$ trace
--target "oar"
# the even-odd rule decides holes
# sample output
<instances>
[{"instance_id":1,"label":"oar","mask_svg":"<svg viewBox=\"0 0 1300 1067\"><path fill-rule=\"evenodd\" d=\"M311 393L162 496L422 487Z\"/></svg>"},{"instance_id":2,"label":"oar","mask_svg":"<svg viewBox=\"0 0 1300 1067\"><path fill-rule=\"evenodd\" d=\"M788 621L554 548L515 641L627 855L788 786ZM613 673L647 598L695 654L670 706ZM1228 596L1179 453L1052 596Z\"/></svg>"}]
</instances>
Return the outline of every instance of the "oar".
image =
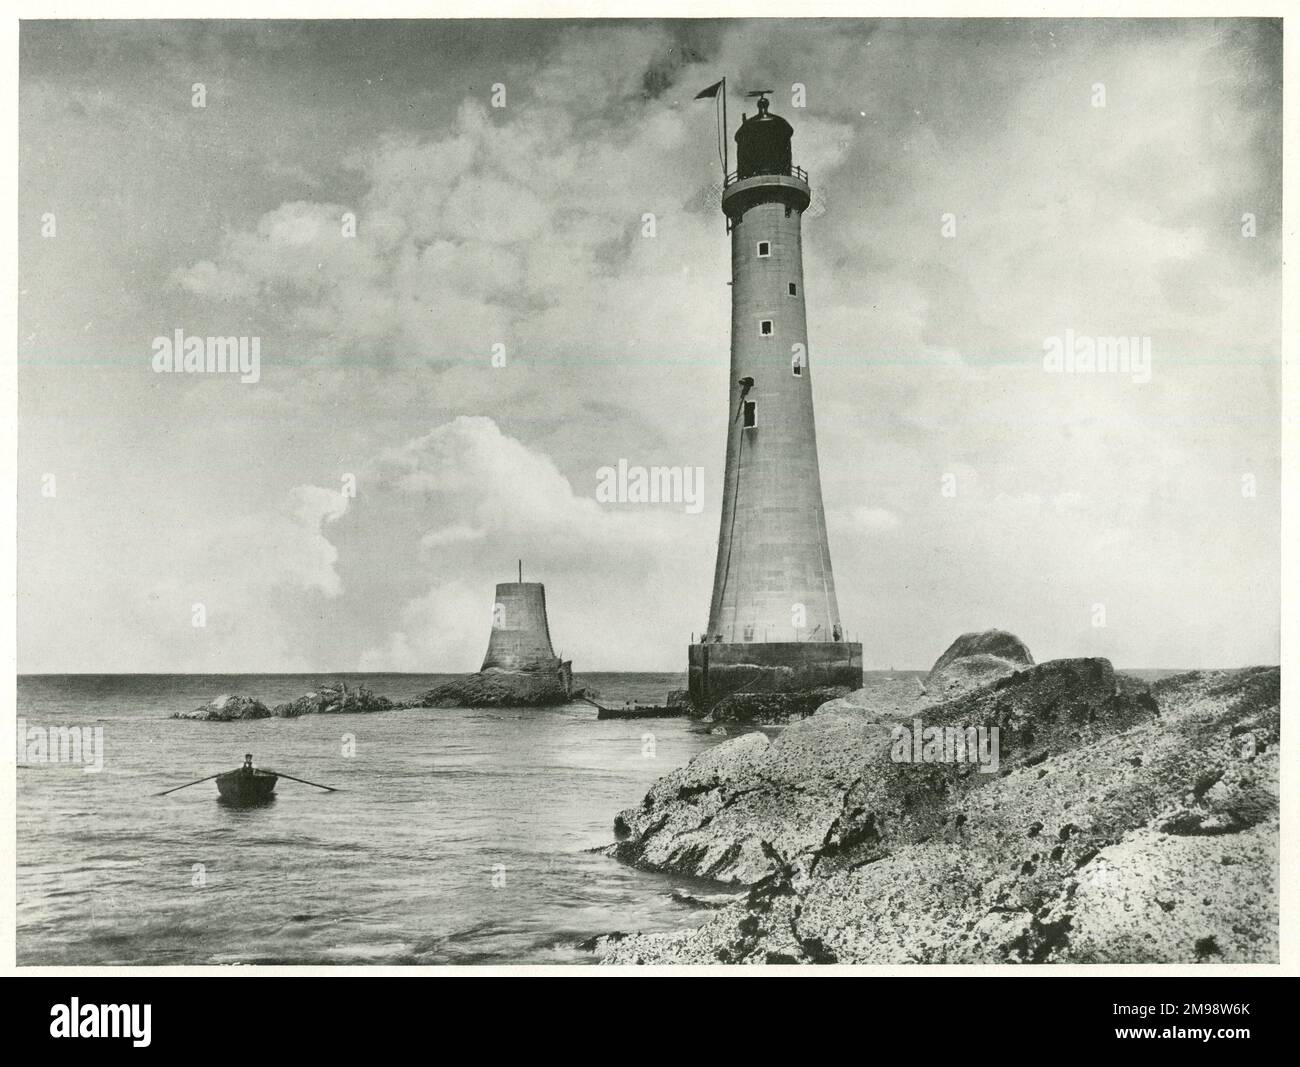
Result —
<instances>
[{"instance_id":1,"label":"oar","mask_svg":"<svg viewBox=\"0 0 1300 1067\"><path fill-rule=\"evenodd\" d=\"M204 782L220 776L220 774L228 772L220 772L217 774L211 775L183 785L179 786L154 794L156 796L162 796L190 786Z\"/></svg>"},{"instance_id":2,"label":"oar","mask_svg":"<svg viewBox=\"0 0 1300 1067\"><path fill-rule=\"evenodd\" d=\"M273 769L262 767L261 770L270 772L279 776L328 791L340 791L339 789L312 782L281 772L274 771Z\"/></svg>"}]
</instances>

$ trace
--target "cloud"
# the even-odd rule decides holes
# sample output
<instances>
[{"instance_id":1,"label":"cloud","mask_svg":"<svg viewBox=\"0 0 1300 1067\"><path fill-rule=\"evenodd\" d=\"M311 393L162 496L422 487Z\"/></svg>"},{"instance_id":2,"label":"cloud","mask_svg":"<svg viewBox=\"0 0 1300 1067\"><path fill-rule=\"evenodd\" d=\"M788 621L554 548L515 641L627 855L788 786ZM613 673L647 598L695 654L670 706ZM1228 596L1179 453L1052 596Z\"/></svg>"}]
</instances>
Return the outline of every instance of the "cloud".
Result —
<instances>
[{"instance_id":1,"label":"cloud","mask_svg":"<svg viewBox=\"0 0 1300 1067\"><path fill-rule=\"evenodd\" d=\"M33 517L53 544L72 555L114 560L113 568L100 568L88 584L72 588L34 563L23 570L22 591L30 614L21 639L35 648L63 648L67 635L76 634L74 653L47 661L49 669L67 671L216 672L312 669L310 650L302 640L302 616L345 593L335 566L338 556L324 531L346 511L348 501L341 493L300 485L267 510L237 510L215 505L182 515L153 510L148 525L138 528L92 495L60 501L61 514ZM93 522L93 536L70 536L64 520Z\"/></svg>"},{"instance_id":2,"label":"cloud","mask_svg":"<svg viewBox=\"0 0 1300 1067\"><path fill-rule=\"evenodd\" d=\"M897 515L887 509L870 507L859 507L853 513L854 520L858 527L869 533L877 533L891 530L899 526L900 521Z\"/></svg>"},{"instance_id":3,"label":"cloud","mask_svg":"<svg viewBox=\"0 0 1300 1067\"><path fill-rule=\"evenodd\" d=\"M595 470L617 462L703 466L710 493L721 487L729 322L728 249L721 216L699 191L717 181L711 108L690 98L726 69L734 86L776 85L772 108L795 123L795 152L829 209L804 225L805 281L822 476L842 613L851 630L870 633L867 661L925 664L961 629L1018 627L1037 655L1100 651L1126 664L1275 659L1280 310L1280 49L1274 24L1257 21L761 20L741 23L509 24L447 44L440 24L366 27L376 48L330 47L332 28L259 30L170 28L166 49L113 26L24 28L20 214L59 213L60 239L21 245L20 486L56 470L66 496L19 514L24 669L356 664L476 668L489 591L520 559L549 585L554 623L581 668L681 667L683 639L704 623L717 529L716 494L699 517L594 504ZM189 333L261 336L264 379L255 389L147 372L147 339L181 324ZM1041 339L1066 331L1154 338L1151 383L1044 375ZM202 116L158 90L158 69L187 87L198 67L210 72L210 106ZM1108 630L1095 632L1078 606L1105 598ZM187 628L190 603L210 604L207 635ZM343 472L358 476L356 500L329 497ZM1262 487L1252 504L1238 492L1245 472ZM506 83L508 106L491 108L488 88ZM806 87L808 108L791 107L792 83ZM1257 237L1241 236L1242 213L1257 216ZM1090 106L1095 82L1107 85L1107 107Z\"/></svg>"},{"instance_id":4,"label":"cloud","mask_svg":"<svg viewBox=\"0 0 1300 1067\"><path fill-rule=\"evenodd\" d=\"M700 519L668 506L618 509L576 492L550 459L506 435L490 418L461 416L378 456L364 480L367 512L381 516L386 535L382 563L406 567L396 629L389 623L360 656L369 669L430 670L433 663L474 670L483 647L494 584L513 579L515 558L524 558L526 578L547 583L553 635L585 670L620 661L636 645L659 656L681 642L679 633L650 638L638 624L644 613L671 601L670 576L704 531ZM361 535L352 543L364 552L377 550L373 538Z\"/></svg>"}]
</instances>

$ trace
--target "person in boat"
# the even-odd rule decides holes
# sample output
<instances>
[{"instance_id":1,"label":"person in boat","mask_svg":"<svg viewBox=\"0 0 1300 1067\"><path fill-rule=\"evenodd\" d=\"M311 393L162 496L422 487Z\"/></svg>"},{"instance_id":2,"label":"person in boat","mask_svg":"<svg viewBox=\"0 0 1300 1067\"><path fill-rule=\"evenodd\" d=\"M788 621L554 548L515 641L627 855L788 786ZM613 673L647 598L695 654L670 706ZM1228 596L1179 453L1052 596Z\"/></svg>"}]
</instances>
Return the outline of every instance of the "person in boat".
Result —
<instances>
[{"instance_id":1,"label":"person in boat","mask_svg":"<svg viewBox=\"0 0 1300 1067\"><path fill-rule=\"evenodd\" d=\"M254 776L253 758L251 753L245 755L244 759L244 763L241 769L243 774L247 776Z\"/></svg>"}]
</instances>

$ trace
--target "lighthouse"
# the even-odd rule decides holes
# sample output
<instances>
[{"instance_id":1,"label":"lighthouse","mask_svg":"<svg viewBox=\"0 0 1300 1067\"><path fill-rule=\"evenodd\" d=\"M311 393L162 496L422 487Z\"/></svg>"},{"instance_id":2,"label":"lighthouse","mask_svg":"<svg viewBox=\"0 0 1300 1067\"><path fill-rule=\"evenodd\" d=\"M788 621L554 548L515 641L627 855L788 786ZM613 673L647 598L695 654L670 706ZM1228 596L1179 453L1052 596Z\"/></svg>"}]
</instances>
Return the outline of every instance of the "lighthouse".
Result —
<instances>
[{"instance_id":1,"label":"lighthouse","mask_svg":"<svg viewBox=\"0 0 1300 1067\"><path fill-rule=\"evenodd\" d=\"M519 560L518 582L497 583L496 587L489 644L479 674L479 678L491 678L495 687L514 691L526 698L525 703L562 703L573 694L571 663L556 655L553 649L547 614L545 586L538 582L523 582L523 560Z\"/></svg>"},{"instance_id":2,"label":"lighthouse","mask_svg":"<svg viewBox=\"0 0 1300 1067\"><path fill-rule=\"evenodd\" d=\"M560 664L552 646L547 615L544 584L520 581L512 583L497 583L488 648L480 670L528 671L557 669Z\"/></svg>"},{"instance_id":3,"label":"lighthouse","mask_svg":"<svg viewBox=\"0 0 1300 1067\"><path fill-rule=\"evenodd\" d=\"M565 704L584 690L574 688L571 662L555 654L550 634L544 584L524 581L520 560L518 581L496 584L489 644L479 672L448 681L427 691L419 699L426 707L533 707Z\"/></svg>"},{"instance_id":4,"label":"lighthouse","mask_svg":"<svg viewBox=\"0 0 1300 1067\"><path fill-rule=\"evenodd\" d=\"M861 687L861 644L846 641L837 601L820 484L802 260L802 216L812 200L808 174L792 162L792 125L770 111L765 92L758 92L757 115L744 117L736 132L737 170L725 176L721 202L732 244L730 390L726 399L727 441L720 528L708 624L701 641L689 648L689 686L693 704L704 712L729 695L806 691L831 686Z\"/></svg>"}]
</instances>

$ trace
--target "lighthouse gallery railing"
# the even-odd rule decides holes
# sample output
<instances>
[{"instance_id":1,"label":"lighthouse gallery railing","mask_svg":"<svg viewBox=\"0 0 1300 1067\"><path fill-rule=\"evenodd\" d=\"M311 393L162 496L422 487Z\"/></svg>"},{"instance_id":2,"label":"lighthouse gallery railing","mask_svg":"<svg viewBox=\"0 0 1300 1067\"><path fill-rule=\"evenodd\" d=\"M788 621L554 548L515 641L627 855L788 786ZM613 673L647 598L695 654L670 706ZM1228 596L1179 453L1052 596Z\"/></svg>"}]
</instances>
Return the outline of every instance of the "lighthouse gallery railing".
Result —
<instances>
[{"instance_id":1,"label":"lighthouse gallery railing","mask_svg":"<svg viewBox=\"0 0 1300 1067\"><path fill-rule=\"evenodd\" d=\"M745 179L741 179L737 170L726 175L724 179L724 188L728 187L741 180L747 180L751 178L761 177L772 174L794 177L808 183L808 174L804 168L797 166L792 166L788 169L783 171L766 171L761 174L748 175Z\"/></svg>"}]
</instances>

